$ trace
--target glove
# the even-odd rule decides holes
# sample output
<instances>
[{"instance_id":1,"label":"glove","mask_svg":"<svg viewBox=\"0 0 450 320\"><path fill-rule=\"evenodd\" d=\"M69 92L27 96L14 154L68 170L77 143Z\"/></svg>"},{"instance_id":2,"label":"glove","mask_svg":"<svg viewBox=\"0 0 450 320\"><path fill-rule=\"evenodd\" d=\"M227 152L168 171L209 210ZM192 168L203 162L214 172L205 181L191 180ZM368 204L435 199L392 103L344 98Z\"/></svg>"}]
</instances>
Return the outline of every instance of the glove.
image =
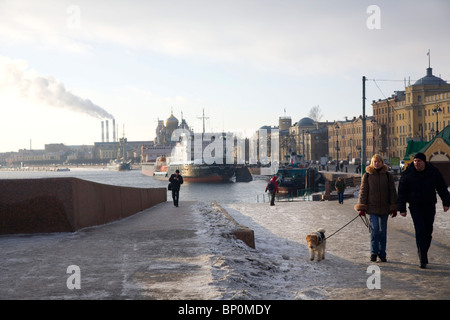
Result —
<instances>
[{"instance_id":1,"label":"glove","mask_svg":"<svg viewBox=\"0 0 450 320\"><path fill-rule=\"evenodd\" d=\"M396 217L397 213L397 211L395 210L390 210L390 214L392 217Z\"/></svg>"},{"instance_id":2,"label":"glove","mask_svg":"<svg viewBox=\"0 0 450 320\"><path fill-rule=\"evenodd\" d=\"M360 216L365 216L365 210L360 210L358 211L359 215Z\"/></svg>"}]
</instances>

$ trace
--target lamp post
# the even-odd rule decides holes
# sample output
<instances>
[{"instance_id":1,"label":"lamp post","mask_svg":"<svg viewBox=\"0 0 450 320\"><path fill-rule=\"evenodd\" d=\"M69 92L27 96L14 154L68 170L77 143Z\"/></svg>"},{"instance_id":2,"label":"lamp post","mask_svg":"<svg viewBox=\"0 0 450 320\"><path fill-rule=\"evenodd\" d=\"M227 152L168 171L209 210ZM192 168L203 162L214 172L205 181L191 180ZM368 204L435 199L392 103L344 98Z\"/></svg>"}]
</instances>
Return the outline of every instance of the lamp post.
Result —
<instances>
[{"instance_id":1,"label":"lamp post","mask_svg":"<svg viewBox=\"0 0 450 320\"><path fill-rule=\"evenodd\" d=\"M376 150L375 151L376 145L376 141L374 132L376 131L375 128L376 126L375 125L377 122L377 120L373 119L371 120L372 126L372 136L373 154L375 154Z\"/></svg>"},{"instance_id":2,"label":"lamp post","mask_svg":"<svg viewBox=\"0 0 450 320\"><path fill-rule=\"evenodd\" d=\"M439 132L438 125L438 115L441 111L442 113L442 109L441 109L439 104L438 103L434 109L432 109L433 113L437 114L436 115L436 136L437 136Z\"/></svg>"},{"instance_id":3,"label":"lamp post","mask_svg":"<svg viewBox=\"0 0 450 320\"><path fill-rule=\"evenodd\" d=\"M336 171L339 171L339 146L338 131L340 127L339 126L337 122L335 126L336 132L336 158L337 156L336 162L337 160L336 167Z\"/></svg>"},{"instance_id":4,"label":"lamp post","mask_svg":"<svg viewBox=\"0 0 450 320\"><path fill-rule=\"evenodd\" d=\"M349 163L350 161L353 157L353 139L351 138L349 139L350 145L350 156Z\"/></svg>"}]
</instances>

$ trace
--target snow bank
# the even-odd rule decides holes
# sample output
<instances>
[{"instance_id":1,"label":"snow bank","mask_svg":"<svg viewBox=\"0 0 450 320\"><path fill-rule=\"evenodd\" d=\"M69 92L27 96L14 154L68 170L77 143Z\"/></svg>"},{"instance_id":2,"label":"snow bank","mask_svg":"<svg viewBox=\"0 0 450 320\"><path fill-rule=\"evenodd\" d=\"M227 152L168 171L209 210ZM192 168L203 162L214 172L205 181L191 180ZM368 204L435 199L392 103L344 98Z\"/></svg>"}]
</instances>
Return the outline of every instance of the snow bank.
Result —
<instances>
[{"instance_id":1,"label":"snow bank","mask_svg":"<svg viewBox=\"0 0 450 320\"><path fill-rule=\"evenodd\" d=\"M369 262L369 231L359 217L343 229L328 239L325 260L318 262L310 262L305 238L307 234L319 228L326 228L326 236L331 234L357 216L353 207L358 199L348 199L341 205L336 202L292 202L278 203L272 208L267 203L255 204L220 204L237 222L254 230L256 249L251 249L240 241L219 236L229 227L228 222L208 204L198 203L197 208L205 219L206 227L211 246L211 260L213 280L211 285L216 286L223 299L388 299L430 298L419 294L420 288L415 287L415 277L421 276L416 264L415 245L413 239L413 226L410 218L400 218L390 219L389 223L392 228L403 228L403 240L391 239L393 231L388 231L388 259L406 259L407 263L399 269L395 261L387 264L377 263L383 271L383 290L370 290L366 284L371 273L367 268L375 263ZM440 214L436 222L436 232L444 235L450 219L448 214ZM420 284L429 288L430 282L438 287L439 274L435 279L431 278ZM405 282L388 282L401 272ZM398 247L406 243L408 248ZM448 290L441 294L449 296ZM438 291L433 292L441 298ZM449 269L448 263L444 268Z\"/></svg>"}]
</instances>

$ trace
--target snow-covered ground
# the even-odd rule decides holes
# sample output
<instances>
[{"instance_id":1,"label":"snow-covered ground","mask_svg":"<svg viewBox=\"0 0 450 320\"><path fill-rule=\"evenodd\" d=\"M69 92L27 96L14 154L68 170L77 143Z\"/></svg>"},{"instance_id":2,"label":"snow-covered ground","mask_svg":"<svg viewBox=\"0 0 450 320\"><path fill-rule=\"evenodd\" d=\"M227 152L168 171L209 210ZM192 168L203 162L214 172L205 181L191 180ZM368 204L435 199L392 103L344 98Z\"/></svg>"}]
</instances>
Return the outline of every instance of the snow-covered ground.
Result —
<instances>
[{"instance_id":1,"label":"snow-covered ground","mask_svg":"<svg viewBox=\"0 0 450 320\"><path fill-rule=\"evenodd\" d=\"M398 217L389 220L387 263L369 263L369 231L353 209L357 199L345 199L343 206L336 201L314 202L310 201L292 202L277 202L273 208L267 203L219 203L238 223L254 230L256 248L252 249L229 234L236 224L226 218L222 211L209 203L184 201L178 209L169 202L163 203L128 218L101 226L89 228L72 233L0 236L0 299L197 299L210 300L233 299L243 300L264 299L286 300L305 299L450 299L450 212L444 213L439 202L428 269L419 269L411 218ZM305 236L320 227L326 229L326 235L330 235L357 216L357 219L327 240L326 260L310 262ZM66 270L69 265L78 265L81 270L81 290L68 289L67 282L69 275ZM368 287L380 284L380 289L369 289Z\"/></svg>"},{"instance_id":2,"label":"snow-covered ground","mask_svg":"<svg viewBox=\"0 0 450 320\"><path fill-rule=\"evenodd\" d=\"M318 262L310 262L305 236L320 227L326 229L326 235L330 235L358 215L353 208L357 199L346 199L342 206L335 201L313 202L309 201L276 203L272 208L267 203L257 204L221 204L237 222L254 230L256 249L249 248L243 242L222 237L208 237L219 241L212 248L211 260L213 279L211 284L219 288L225 299L450 299L450 293L450 212L443 214L442 205L438 204L433 243L430 252L430 264L427 270L419 269L416 251L413 225L410 217L404 218L399 215L389 221L387 255L388 263L377 263L369 262L369 233L367 227L359 217L328 240L325 260ZM206 219L212 233L218 235L224 231L225 224L217 222L223 218L219 214L210 209L209 204L198 204L197 208ZM380 289L368 289L374 287L379 279Z\"/></svg>"}]
</instances>

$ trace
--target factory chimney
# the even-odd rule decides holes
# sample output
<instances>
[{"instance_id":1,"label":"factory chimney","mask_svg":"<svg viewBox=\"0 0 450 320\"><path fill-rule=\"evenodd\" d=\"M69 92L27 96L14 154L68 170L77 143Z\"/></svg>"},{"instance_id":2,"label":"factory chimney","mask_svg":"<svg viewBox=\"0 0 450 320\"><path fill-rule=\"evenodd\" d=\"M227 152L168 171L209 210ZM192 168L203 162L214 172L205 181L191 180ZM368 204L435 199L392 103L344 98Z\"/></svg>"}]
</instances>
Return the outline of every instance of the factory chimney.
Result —
<instances>
[{"instance_id":1,"label":"factory chimney","mask_svg":"<svg viewBox=\"0 0 450 320\"><path fill-rule=\"evenodd\" d=\"M107 120L105 120L106 124L106 142L109 142L109 121Z\"/></svg>"},{"instance_id":2,"label":"factory chimney","mask_svg":"<svg viewBox=\"0 0 450 320\"><path fill-rule=\"evenodd\" d=\"M116 132L115 123L115 119L112 119L112 123L113 135L113 142L116 142Z\"/></svg>"},{"instance_id":3,"label":"factory chimney","mask_svg":"<svg viewBox=\"0 0 450 320\"><path fill-rule=\"evenodd\" d=\"M101 121L101 140L103 143L105 138L104 135L104 121Z\"/></svg>"}]
</instances>

